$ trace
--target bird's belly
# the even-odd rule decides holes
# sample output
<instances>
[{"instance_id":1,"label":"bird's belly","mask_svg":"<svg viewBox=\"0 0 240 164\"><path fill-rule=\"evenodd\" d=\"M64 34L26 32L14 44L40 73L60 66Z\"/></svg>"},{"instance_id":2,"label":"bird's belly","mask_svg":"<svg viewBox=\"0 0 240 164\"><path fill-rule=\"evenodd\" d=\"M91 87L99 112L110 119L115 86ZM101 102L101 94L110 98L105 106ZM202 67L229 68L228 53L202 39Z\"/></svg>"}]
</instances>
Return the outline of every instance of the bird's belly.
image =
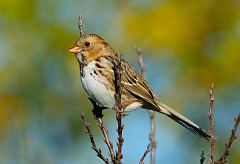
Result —
<instances>
[{"instance_id":1,"label":"bird's belly","mask_svg":"<svg viewBox=\"0 0 240 164\"><path fill-rule=\"evenodd\" d=\"M104 79L100 79L95 73L94 75L94 71L85 70L84 68L84 73L81 77L82 84L89 97L95 101L99 106L103 107L112 108L115 104L115 100L113 91L109 90L101 81Z\"/></svg>"}]
</instances>

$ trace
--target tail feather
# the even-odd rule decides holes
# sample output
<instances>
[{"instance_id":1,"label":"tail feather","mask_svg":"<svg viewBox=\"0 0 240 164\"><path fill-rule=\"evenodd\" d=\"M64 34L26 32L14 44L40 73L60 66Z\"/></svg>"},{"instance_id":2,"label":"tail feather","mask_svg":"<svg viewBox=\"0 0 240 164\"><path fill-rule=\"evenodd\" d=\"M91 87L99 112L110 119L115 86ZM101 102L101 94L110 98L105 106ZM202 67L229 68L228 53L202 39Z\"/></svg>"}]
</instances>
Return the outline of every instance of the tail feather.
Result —
<instances>
[{"instance_id":1,"label":"tail feather","mask_svg":"<svg viewBox=\"0 0 240 164\"><path fill-rule=\"evenodd\" d=\"M170 107L166 105L161 103L160 107L159 107L161 110L161 112L168 116L168 117L172 119L181 125L188 129L192 132L208 140L209 140L210 136L209 134L193 122L184 116L170 108Z\"/></svg>"}]
</instances>

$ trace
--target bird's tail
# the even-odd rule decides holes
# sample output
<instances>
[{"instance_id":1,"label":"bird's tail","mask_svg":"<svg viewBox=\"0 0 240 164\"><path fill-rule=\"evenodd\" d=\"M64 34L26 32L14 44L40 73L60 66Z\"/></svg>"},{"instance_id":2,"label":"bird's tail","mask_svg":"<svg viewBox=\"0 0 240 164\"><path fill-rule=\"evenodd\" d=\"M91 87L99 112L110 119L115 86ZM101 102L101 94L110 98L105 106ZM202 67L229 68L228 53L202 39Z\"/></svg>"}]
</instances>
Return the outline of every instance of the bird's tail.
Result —
<instances>
[{"instance_id":1,"label":"bird's tail","mask_svg":"<svg viewBox=\"0 0 240 164\"><path fill-rule=\"evenodd\" d=\"M161 111L161 113L165 114L167 116L178 123L191 131L196 134L208 140L209 140L210 136L209 134L193 122L184 116L177 112L173 110L173 109L166 105L162 103L159 104L161 105L158 105Z\"/></svg>"}]
</instances>

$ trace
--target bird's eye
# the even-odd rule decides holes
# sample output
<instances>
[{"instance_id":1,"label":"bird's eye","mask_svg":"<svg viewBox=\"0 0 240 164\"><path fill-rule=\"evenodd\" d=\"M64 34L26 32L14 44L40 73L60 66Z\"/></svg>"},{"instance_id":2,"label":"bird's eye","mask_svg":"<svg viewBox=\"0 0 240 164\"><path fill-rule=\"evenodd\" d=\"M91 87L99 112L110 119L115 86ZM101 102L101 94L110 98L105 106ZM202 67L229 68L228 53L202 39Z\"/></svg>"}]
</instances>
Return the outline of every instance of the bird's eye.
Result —
<instances>
[{"instance_id":1,"label":"bird's eye","mask_svg":"<svg viewBox=\"0 0 240 164\"><path fill-rule=\"evenodd\" d=\"M85 46L88 47L90 44L90 42L85 42Z\"/></svg>"}]
</instances>

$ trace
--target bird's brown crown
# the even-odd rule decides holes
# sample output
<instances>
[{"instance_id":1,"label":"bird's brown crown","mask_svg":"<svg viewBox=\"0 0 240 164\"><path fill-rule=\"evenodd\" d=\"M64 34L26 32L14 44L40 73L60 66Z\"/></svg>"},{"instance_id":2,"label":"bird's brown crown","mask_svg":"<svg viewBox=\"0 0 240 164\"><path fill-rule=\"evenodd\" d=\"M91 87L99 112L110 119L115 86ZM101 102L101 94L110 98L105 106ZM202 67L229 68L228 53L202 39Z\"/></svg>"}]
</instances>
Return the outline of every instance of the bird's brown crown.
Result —
<instances>
[{"instance_id":1,"label":"bird's brown crown","mask_svg":"<svg viewBox=\"0 0 240 164\"><path fill-rule=\"evenodd\" d=\"M80 38L70 50L68 51L76 54L81 53L86 58L88 62L90 62L102 56L111 56L115 54L113 49L112 48L104 39L99 36L95 34L90 34Z\"/></svg>"}]
</instances>

